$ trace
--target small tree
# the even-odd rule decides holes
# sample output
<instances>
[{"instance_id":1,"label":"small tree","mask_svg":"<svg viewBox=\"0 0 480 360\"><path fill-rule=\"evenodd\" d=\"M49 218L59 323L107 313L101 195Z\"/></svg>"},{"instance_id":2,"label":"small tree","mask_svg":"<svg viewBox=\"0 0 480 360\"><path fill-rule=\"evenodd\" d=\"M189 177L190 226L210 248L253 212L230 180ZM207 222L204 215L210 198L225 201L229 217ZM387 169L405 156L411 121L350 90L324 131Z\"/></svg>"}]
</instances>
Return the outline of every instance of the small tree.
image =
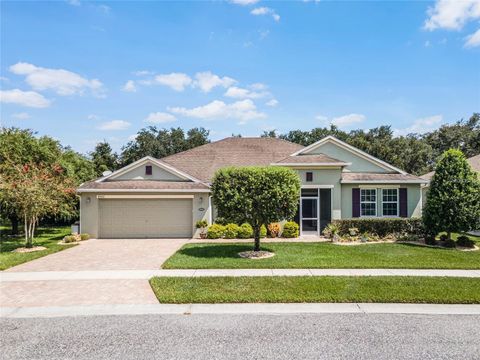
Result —
<instances>
[{"instance_id":1,"label":"small tree","mask_svg":"<svg viewBox=\"0 0 480 360\"><path fill-rule=\"evenodd\" d=\"M26 247L31 249L36 225L45 215L61 215L66 216L74 210L74 202L69 200L75 196L75 185L71 179L62 175L63 169L60 165L46 166L35 164L19 165L11 166L8 172L4 172L0 174L0 184L1 196L6 203L15 204L17 211L24 219Z\"/></svg>"},{"instance_id":2,"label":"small tree","mask_svg":"<svg viewBox=\"0 0 480 360\"><path fill-rule=\"evenodd\" d=\"M301 183L297 173L290 169L279 167L246 167L244 168L227 168L219 170L214 177L211 189L212 189L213 200L218 211L218 215L232 222L239 224L246 222L252 225L255 242L254 251L260 251L260 229L262 225L266 226L270 223L293 218L296 212L299 200Z\"/></svg>"},{"instance_id":3,"label":"small tree","mask_svg":"<svg viewBox=\"0 0 480 360\"><path fill-rule=\"evenodd\" d=\"M426 228L436 233L443 231L447 232L448 239L451 239L451 232L461 232L474 229L479 224L480 212L480 182L477 175L471 168L462 152L458 150L450 149L442 155L435 169L435 173L431 181L423 216L423 220Z\"/></svg>"}]
</instances>

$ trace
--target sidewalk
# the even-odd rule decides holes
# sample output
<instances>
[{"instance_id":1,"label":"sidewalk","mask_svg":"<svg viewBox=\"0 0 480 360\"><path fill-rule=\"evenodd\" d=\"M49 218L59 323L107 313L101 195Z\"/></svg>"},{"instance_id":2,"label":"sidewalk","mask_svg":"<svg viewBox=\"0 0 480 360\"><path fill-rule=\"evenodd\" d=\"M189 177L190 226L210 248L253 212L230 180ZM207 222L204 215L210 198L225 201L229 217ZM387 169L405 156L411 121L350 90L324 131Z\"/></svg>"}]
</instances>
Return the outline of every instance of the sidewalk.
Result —
<instances>
[{"instance_id":1,"label":"sidewalk","mask_svg":"<svg viewBox=\"0 0 480 360\"><path fill-rule=\"evenodd\" d=\"M480 305L468 305L418 304L384 303L262 303L255 304L251 303L241 303L237 304L230 303L226 304L148 304L126 305L104 305L49 307L20 307L0 308L0 318L21 318L81 316L116 315L142 315L159 314L182 315L209 314L248 314L255 315L302 314L350 313L367 314L428 314L443 315L447 314L466 315L480 315Z\"/></svg>"},{"instance_id":2,"label":"sidewalk","mask_svg":"<svg viewBox=\"0 0 480 360\"><path fill-rule=\"evenodd\" d=\"M204 277L227 276L250 276L254 277L261 276L416 276L439 277L461 277L480 278L480 270L446 270L424 269L197 269L187 269L185 270L116 270L94 271L56 271L34 272L0 272L0 282L48 281L55 280L147 280L154 276L165 277Z\"/></svg>"}]
</instances>

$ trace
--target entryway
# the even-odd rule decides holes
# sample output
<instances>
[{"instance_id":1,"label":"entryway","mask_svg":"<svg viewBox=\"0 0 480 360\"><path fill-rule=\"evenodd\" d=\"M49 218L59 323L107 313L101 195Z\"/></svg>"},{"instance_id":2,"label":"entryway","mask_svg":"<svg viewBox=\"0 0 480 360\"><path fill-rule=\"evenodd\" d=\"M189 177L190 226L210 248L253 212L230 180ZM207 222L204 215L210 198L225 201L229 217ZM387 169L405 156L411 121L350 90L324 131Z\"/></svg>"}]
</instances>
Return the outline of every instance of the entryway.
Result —
<instances>
[{"instance_id":1,"label":"entryway","mask_svg":"<svg viewBox=\"0 0 480 360\"><path fill-rule=\"evenodd\" d=\"M314 235L319 236L323 230L331 221L331 188L302 188L298 217L300 226L300 235Z\"/></svg>"}]
</instances>

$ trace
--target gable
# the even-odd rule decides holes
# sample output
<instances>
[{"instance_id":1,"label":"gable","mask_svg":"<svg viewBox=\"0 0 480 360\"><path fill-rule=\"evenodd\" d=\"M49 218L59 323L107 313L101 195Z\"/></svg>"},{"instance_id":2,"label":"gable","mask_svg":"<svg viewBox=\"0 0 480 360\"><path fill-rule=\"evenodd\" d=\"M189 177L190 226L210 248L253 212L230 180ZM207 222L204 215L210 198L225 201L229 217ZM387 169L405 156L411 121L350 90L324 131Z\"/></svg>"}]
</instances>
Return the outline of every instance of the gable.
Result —
<instances>
[{"instance_id":1,"label":"gable","mask_svg":"<svg viewBox=\"0 0 480 360\"><path fill-rule=\"evenodd\" d=\"M368 159L338 145L333 142L327 141L317 147L310 150L307 154L324 154L333 158L338 159L351 164L345 167L348 170L352 172L390 172L393 170L389 170L384 167L377 164Z\"/></svg>"},{"instance_id":2,"label":"gable","mask_svg":"<svg viewBox=\"0 0 480 360\"><path fill-rule=\"evenodd\" d=\"M186 181L179 176L167 170L162 168L150 161L147 161L127 171L122 173L117 176L111 178L111 180L119 181L120 180L147 180L170 181ZM152 175L146 175L146 166L152 166Z\"/></svg>"}]
</instances>

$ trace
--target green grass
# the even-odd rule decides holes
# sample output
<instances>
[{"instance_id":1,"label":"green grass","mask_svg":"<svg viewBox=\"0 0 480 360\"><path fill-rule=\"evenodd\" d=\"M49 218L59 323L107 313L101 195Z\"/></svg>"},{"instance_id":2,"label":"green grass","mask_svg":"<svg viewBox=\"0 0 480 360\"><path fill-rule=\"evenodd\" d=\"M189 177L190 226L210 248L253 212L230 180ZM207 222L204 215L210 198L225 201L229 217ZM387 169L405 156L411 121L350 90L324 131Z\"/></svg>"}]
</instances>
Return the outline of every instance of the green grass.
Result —
<instances>
[{"instance_id":1,"label":"green grass","mask_svg":"<svg viewBox=\"0 0 480 360\"><path fill-rule=\"evenodd\" d=\"M206 244L188 244L184 246L165 262L162 267L166 269L197 269L248 268L404 268L427 269L480 269L480 251L464 252L452 249L430 248L407 244L373 244L353 246L344 246L327 243L263 243L262 249L276 253L275 257L259 260L243 259L238 256L238 252L252 249L252 244L239 243L233 244L210 243Z\"/></svg>"},{"instance_id":2,"label":"green grass","mask_svg":"<svg viewBox=\"0 0 480 360\"><path fill-rule=\"evenodd\" d=\"M7 236L10 230L4 226L0 230L0 270L4 270L11 267L39 258L68 248L76 245L59 245L56 243L71 231L69 226L62 227L39 228L33 241L34 246L43 246L47 248L46 250L38 251L30 253L13 253L12 250L25 245L25 241L24 237L11 237Z\"/></svg>"},{"instance_id":3,"label":"green grass","mask_svg":"<svg viewBox=\"0 0 480 360\"><path fill-rule=\"evenodd\" d=\"M281 302L285 303L294 302L349 302L432 303L463 304L480 303L480 279L472 278L397 277L346 277L207 277L189 278L167 277L155 277L150 280L151 286L160 303L268 303Z\"/></svg>"},{"instance_id":4,"label":"green grass","mask_svg":"<svg viewBox=\"0 0 480 360\"><path fill-rule=\"evenodd\" d=\"M457 233L452 233L451 235L452 239L456 241L459 236L464 235L471 239L471 240L476 242L477 245L480 245L480 237L478 236L471 235L467 234ZM442 234L447 234L444 232L442 233L440 233L437 237L438 240Z\"/></svg>"}]
</instances>

